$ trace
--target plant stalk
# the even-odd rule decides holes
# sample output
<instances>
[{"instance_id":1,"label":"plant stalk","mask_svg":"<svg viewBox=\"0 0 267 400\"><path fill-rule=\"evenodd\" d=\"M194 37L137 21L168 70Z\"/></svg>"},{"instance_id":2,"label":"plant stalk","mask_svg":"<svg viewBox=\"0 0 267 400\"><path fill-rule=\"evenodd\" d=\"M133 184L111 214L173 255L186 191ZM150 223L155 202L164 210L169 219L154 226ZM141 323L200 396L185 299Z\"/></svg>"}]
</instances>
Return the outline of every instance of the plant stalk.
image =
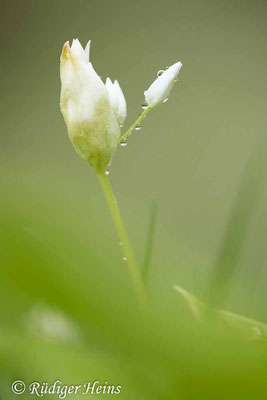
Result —
<instances>
[{"instance_id":1,"label":"plant stalk","mask_svg":"<svg viewBox=\"0 0 267 400\"><path fill-rule=\"evenodd\" d=\"M123 251L125 256L132 282L139 304L143 310L146 305L147 303L147 298L145 289L138 266L137 265L129 240L118 206L117 201L113 192L108 178L105 173L98 173L98 177L102 187L108 205L110 210L117 233L122 246Z\"/></svg>"},{"instance_id":2,"label":"plant stalk","mask_svg":"<svg viewBox=\"0 0 267 400\"><path fill-rule=\"evenodd\" d=\"M128 139L127 138L132 132L136 127L145 117L151 109L150 107L147 107L141 114L138 118L130 127L125 134L120 137L118 141L118 144L124 140Z\"/></svg>"}]
</instances>

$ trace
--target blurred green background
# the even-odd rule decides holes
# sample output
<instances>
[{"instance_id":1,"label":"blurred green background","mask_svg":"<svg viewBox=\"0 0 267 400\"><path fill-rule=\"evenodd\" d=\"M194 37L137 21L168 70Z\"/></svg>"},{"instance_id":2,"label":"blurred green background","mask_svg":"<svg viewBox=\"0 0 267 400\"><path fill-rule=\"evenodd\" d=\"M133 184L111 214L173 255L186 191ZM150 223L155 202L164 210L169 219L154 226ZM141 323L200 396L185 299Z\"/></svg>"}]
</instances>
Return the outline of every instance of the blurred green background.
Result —
<instances>
[{"instance_id":1,"label":"blurred green background","mask_svg":"<svg viewBox=\"0 0 267 400\"><path fill-rule=\"evenodd\" d=\"M163 376L161 369L153 376L154 359L149 357L150 385L145 371L135 370L140 386L128 382L129 391L120 398L135 399L217 398L209 385L201 382L199 396L187 391L190 379L176 388L169 381L176 382L173 371L176 360L171 351L180 358L182 343L174 350L173 343L181 310L172 286L178 284L206 301L219 284L226 291L219 305L238 313L267 322L266 216L267 150L266 136L267 64L267 3L263 0L171 0L160 1L100 0L0 0L2 89L1 124L1 257L2 270L0 283L3 335L9 341L2 348L3 382L21 376L30 381L37 378L29 370L33 367L45 380L54 379L70 367L66 376L78 381L79 372L87 370L94 376L94 368L86 364L88 359L82 350L82 361L65 349L67 361L63 369L60 350L44 344L38 335L37 344L24 333L25 320L34 307L56 307L75 319L88 344L103 339L102 343L92 345L100 370L121 378L120 360L117 371L111 362L97 357L95 345L107 357L112 358L119 342L124 351L129 339L128 334L136 330L134 301L131 295L131 287L110 216L94 171L78 158L69 141L59 106L60 83L59 76L59 58L63 42L78 37L83 45L91 38L91 61L100 76L119 80L127 101L128 115L125 128L136 119L144 99L143 93L155 78L157 71L177 61L182 61L183 67L169 101L152 112L142 124L142 130L130 136L127 147L119 148L113 160L110 178L135 251L140 264L144 255L151 200L156 199L158 212L148 289L151 300L166 318L163 330L153 345L157 347L164 339L170 343L157 360L163 369L165 361L169 369L159 390L157 376ZM196 368L192 374L200 380L205 351L199 355L197 367L185 351L185 361ZM132 348L147 347L149 331L143 339L140 331ZM123 365L124 374L133 377L134 362L128 360L129 370ZM0 398L15 397L3 383ZM132 310L134 320L127 321L128 307ZM30 349L26 363L22 348ZM61 367L55 373L51 366L58 362ZM114 319L122 322L118 326L110 328ZM74 357L78 366L73 374ZM220 375L215 373L214 388ZM118 329L125 324L127 333ZM189 338L187 347L193 346Z\"/></svg>"}]
</instances>

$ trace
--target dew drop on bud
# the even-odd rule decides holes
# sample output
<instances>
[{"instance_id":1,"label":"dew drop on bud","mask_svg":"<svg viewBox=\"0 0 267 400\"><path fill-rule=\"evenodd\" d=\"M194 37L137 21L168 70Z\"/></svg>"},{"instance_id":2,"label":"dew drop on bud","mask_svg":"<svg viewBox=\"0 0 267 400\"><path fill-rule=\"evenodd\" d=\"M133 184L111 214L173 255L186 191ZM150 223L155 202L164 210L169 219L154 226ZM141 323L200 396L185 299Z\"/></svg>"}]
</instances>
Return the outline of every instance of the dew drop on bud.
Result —
<instances>
[{"instance_id":1,"label":"dew drop on bud","mask_svg":"<svg viewBox=\"0 0 267 400\"><path fill-rule=\"evenodd\" d=\"M157 75L158 77L162 75L164 72L164 70L159 70L157 73Z\"/></svg>"},{"instance_id":2,"label":"dew drop on bud","mask_svg":"<svg viewBox=\"0 0 267 400\"><path fill-rule=\"evenodd\" d=\"M141 130L141 125L142 124L138 123L135 128L136 132L137 131Z\"/></svg>"},{"instance_id":3,"label":"dew drop on bud","mask_svg":"<svg viewBox=\"0 0 267 400\"><path fill-rule=\"evenodd\" d=\"M148 104L147 103L143 103L141 106L142 110L146 110L148 106Z\"/></svg>"},{"instance_id":4,"label":"dew drop on bud","mask_svg":"<svg viewBox=\"0 0 267 400\"><path fill-rule=\"evenodd\" d=\"M106 175L109 175L110 173L110 171L108 167L105 172Z\"/></svg>"},{"instance_id":5,"label":"dew drop on bud","mask_svg":"<svg viewBox=\"0 0 267 400\"><path fill-rule=\"evenodd\" d=\"M121 140L120 145L123 147L127 146L127 139L125 138Z\"/></svg>"}]
</instances>

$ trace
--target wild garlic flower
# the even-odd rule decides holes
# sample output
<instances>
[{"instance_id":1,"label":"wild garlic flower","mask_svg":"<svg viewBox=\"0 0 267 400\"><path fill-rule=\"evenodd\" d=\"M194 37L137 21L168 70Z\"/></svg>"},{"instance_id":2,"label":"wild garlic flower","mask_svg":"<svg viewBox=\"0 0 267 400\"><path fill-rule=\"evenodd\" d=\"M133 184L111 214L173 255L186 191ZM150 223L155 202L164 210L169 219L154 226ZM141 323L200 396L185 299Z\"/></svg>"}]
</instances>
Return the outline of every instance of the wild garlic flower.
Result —
<instances>
[{"instance_id":1,"label":"wild garlic flower","mask_svg":"<svg viewBox=\"0 0 267 400\"><path fill-rule=\"evenodd\" d=\"M152 108L158 105L167 101L171 91L174 84L177 79L178 74L182 66L182 62L177 62L170 67L165 70L162 74L158 76L148 89L144 93L145 97L148 107Z\"/></svg>"},{"instance_id":2,"label":"wild garlic flower","mask_svg":"<svg viewBox=\"0 0 267 400\"><path fill-rule=\"evenodd\" d=\"M117 80L115 80L113 84L111 80L112 79L108 78L107 78L105 84L108 90L110 96L111 104L112 108L117 119L120 125L121 126L122 126L126 118L127 114L127 110L126 101L124 95L120 86Z\"/></svg>"},{"instance_id":3,"label":"wild garlic flower","mask_svg":"<svg viewBox=\"0 0 267 400\"><path fill-rule=\"evenodd\" d=\"M117 83L113 94L111 95L109 90L95 71L89 59L90 42L89 41L84 50L78 39L74 39L70 48L68 41L64 44L62 52L60 65L61 89L60 106L68 131L69 137L75 149L81 158L89 163L99 172L105 171L111 161L112 157L115 152L120 134L120 129L119 125L126 116L126 103L123 95Z\"/></svg>"}]
</instances>

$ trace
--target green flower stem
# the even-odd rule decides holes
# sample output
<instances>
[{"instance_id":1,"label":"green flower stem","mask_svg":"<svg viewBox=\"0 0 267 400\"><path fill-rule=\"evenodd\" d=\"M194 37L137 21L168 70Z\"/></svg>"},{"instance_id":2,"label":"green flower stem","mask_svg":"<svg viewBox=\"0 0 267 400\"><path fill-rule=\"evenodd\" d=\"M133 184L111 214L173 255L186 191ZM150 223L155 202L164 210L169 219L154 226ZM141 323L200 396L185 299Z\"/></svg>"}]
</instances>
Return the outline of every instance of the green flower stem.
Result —
<instances>
[{"instance_id":1,"label":"green flower stem","mask_svg":"<svg viewBox=\"0 0 267 400\"><path fill-rule=\"evenodd\" d=\"M106 200L108 204L117 232L126 260L134 289L136 293L141 308L145 307L147 302L147 298L146 293L142 279L131 247L127 233L125 229L124 225L118 206L117 202L109 182L109 180L105 173L98 173L98 177L105 195Z\"/></svg>"},{"instance_id":2,"label":"green flower stem","mask_svg":"<svg viewBox=\"0 0 267 400\"><path fill-rule=\"evenodd\" d=\"M122 141L126 139L129 135L135 128L145 117L151 109L150 107L147 107L141 114L138 118L131 126L126 133L119 138L118 144Z\"/></svg>"}]
</instances>

